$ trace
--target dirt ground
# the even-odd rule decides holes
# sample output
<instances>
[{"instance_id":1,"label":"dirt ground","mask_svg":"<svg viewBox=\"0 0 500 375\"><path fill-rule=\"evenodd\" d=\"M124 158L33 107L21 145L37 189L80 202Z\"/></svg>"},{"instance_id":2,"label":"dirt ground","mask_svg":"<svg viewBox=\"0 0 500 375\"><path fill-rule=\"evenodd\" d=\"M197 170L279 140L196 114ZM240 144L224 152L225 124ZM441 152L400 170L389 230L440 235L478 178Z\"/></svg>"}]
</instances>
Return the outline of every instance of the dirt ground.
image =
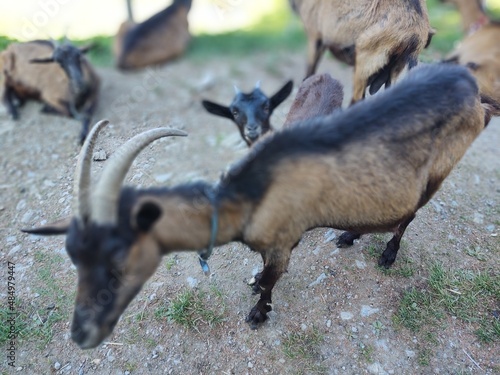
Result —
<instances>
[{"instance_id":1,"label":"dirt ground","mask_svg":"<svg viewBox=\"0 0 500 375\"><path fill-rule=\"evenodd\" d=\"M288 271L274 288L274 311L269 322L253 332L245 322L245 316L256 301L246 282L261 266L260 257L237 242L216 249L210 261L212 277L204 277L194 253L169 255L122 316L112 335L96 349L81 351L69 338L76 284L76 272L64 250L64 237L43 238L21 233L19 228L39 225L70 214L79 124L73 120L39 113L40 104L30 102L21 110L21 119L14 123L3 111L0 115L0 191L1 301L6 306L7 261L14 263L19 311L38 312L27 317L31 330L17 341L15 367L8 366L7 352L3 350L0 365L2 373L44 374L358 374L500 374L500 342L482 344L473 333L477 327L448 314L434 330L433 342L393 322L404 291L426 285L429 265L434 262L455 270L500 270L500 121L496 118L479 137L433 199L409 226L394 269L411 266L413 275L386 274L379 270L370 249L382 250L390 235L366 236L349 249L336 249L334 237L341 233L324 227L307 232L294 252ZM306 68L303 53L277 53L237 58L214 58L203 61L180 60L163 67L125 74L111 69L97 69L102 79L101 97L95 120L106 118L113 124L103 131L98 146L108 157L125 140L142 131L163 125L187 130L189 137L159 140L140 153L126 180L134 186L169 186L199 179L215 181L228 166L248 152L234 126L227 120L210 116L199 103L204 98L228 104L233 95L233 83L248 92L259 79L264 92L272 94L291 77L296 82L292 95L275 112L271 121L278 129L283 122ZM163 311L181 294L193 289L201 293L204 309L223 315L222 321L214 325L200 317L192 329L167 319ZM351 96L351 70L328 59L323 61L318 72L328 72L345 85L345 103ZM469 248L482 249L488 261L466 254ZM93 162L94 177L98 175L105 161Z\"/></svg>"}]
</instances>

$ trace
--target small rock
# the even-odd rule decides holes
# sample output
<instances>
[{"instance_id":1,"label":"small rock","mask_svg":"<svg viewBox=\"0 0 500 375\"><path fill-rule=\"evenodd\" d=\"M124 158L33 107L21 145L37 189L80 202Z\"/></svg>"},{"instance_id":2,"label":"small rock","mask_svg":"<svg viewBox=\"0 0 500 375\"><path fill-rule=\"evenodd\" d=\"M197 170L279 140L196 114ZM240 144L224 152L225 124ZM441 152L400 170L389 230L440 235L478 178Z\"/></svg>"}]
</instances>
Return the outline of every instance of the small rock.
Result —
<instances>
[{"instance_id":1,"label":"small rock","mask_svg":"<svg viewBox=\"0 0 500 375\"><path fill-rule=\"evenodd\" d=\"M167 173L163 174L155 175L155 180L160 183L164 183L171 179L173 175L173 173Z\"/></svg>"},{"instance_id":2,"label":"small rock","mask_svg":"<svg viewBox=\"0 0 500 375\"><path fill-rule=\"evenodd\" d=\"M23 210L26 206L26 202L25 200L21 200L21 202L20 200L16 206L16 210L19 211Z\"/></svg>"},{"instance_id":3,"label":"small rock","mask_svg":"<svg viewBox=\"0 0 500 375\"><path fill-rule=\"evenodd\" d=\"M248 362L247 366L249 367L247 368L253 368L253 363L252 362Z\"/></svg>"},{"instance_id":4,"label":"small rock","mask_svg":"<svg viewBox=\"0 0 500 375\"><path fill-rule=\"evenodd\" d=\"M373 308L369 306L365 305L362 305L361 310L361 316L363 317L367 317L373 314L378 312L380 310L377 308Z\"/></svg>"},{"instance_id":5,"label":"small rock","mask_svg":"<svg viewBox=\"0 0 500 375\"><path fill-rule=\"evenodd\" d=\"M415 356L415 352L411 350L405 350L406 356L409 358L414 358Z\"/></svg>"},{"instance_id":6,"label":"small rock","mask_svg":"<svg viewBox=\"0 0 500 375\"><path fill-rule=\"evenodd\" d=\"M198 284L199 283L197 279L192 277L188 277L187 280L187 282L190 288L195 288Z\"/></svg>"},{"instance_id":7,"label":"small rock","mask_svg":"<svg viewBox=\"0 0 500 375\"><path fill-rule=\"evenodd\" d=\"M388 374L383 368L380 363L376 362L367 367L367 369L370 374L379 375L388 375Z\"/></svg>"},{"instance_id":8,"label":"small rock","mask_svg":"<svg viewBox=\"0 0 500 375\"><path fill-rule=\"evenodd\" d=\"M17 245L13 247L9 252L7 256L9 258L13 256L13 254L14 254L20 250L21 249L21 245Z\"/></svg>"},{"instance_id":9,"label":"small rock","mask_svg":"<svg viewBox=\"0 0 500 375\"><path fill-rule=\"evenodd\" d=\"M24 224L30 223L29 222L35 213L31 210L29 210L22 216L21 221Z\"/></svg>"},{"instance_id":10,"label":"small rock","mask_svg":"<svg viewBox=\"0 0 500 375\"><path fill-rule=\"evenodd\" d=\"M340 315L341 319L344 320L348 320L352 319L354 315L350 312L341 312Z\"/></svg>"},{"instance_id":11,"label":"small rock","mask_svg":"<svg viewBox=\"0 0 500 375\"><path fill-rule=\"evenodd\" d=\"M153 351L152 355L152 359L156 359L159 355L157 351Z\"/></svg>"},{"instance_id":12,"label":"small rock","mask_svg":"<svg viewBox=\"0 0 500 375\"><path fill-rule=\"evenodd\" d=\"M433 200L430 201L430 202L434 208L437 213L441 213L442 212L442 208L440 204L437 202Z\"/></svg>"},{"instance_id":13,"label":"small rock","mask_svg":"<svg viewBox=\"0 0 500 375\"><path fill-rule=\"evenodd\" d=\"M101 363L101 359L97 358L97 359L92 360L92 364L96 365L96 366L100 364Z\"/></svg>"},{"instance_id":14,"label":"small rock","mask_svg":"<svg viewBox=\"0 0 500 375\"><path fill-rule=\"evenodd\" d=\"M365 269L366 267L366 263L362 261L358 260L355 260L356 266L357 268L361 269Z\"/></svg>"},{"instance_id":15,"label":"small rock","mask_svg":"<svg viewBox=\"0 0 500 375\"><path fill-rule=\"evenodd\" d=\"M324 243L330 242L334 239L336 238L336 234L334 233L333 229L329 229L331 230L328 230L324 237L325 237Z\"/></svg>"},{"instance_id":16,"label":"small rock","mask_svg":"<svg viewBox=\"0 0 500 375\"><path fill-rule=\"evenodd\" d=\"M332 324L331 320L327 320L326 325L329 329L331 326L331 322Z\"/></svg>"},{"instance_id":17,"label":"small rock","mask_svg":"<svg viewBox=\"0 0 500 375\"><path fill-rule=\"evenodd\" d=\"M492 225L488 225L486 228L487 231L491 233L494 232L496 227L494 226L496 225L490 224Z\"/></svg>"},{"instance_id":18,"label":"small rock","mask_svg":"<svg viewBox=\"0 0 500 375\"><path fill-rule=\"evenodd\" d=\"M319 284L322 281L327 278L327 275L324 273L322 273L316 280L308 285L308 287L312 287Z\"/></svg>"},{"instance_id":19,"label":"small rock","mask_svg":"<svg viewBox=\"0 0 500 375\"><path fill-rule=\"evenodd\" d=\"M302 323L301 326L302 331L306 331L307 329L307 325L304 323Z\"/></svg>"},{"instance_id":20,"label":"small rock","mask_svg":"<svg viewBox=\"0 0 500 375\"><path fill-rule=\"evenodd\" d=\"M474 213L473 221L474 223L479 224L483 224L484 220L484 215L481 214L477 212Z\"/></svg>"},{"instance_id":21,"label":"small rock","mask_svg":"<svg viewBox=\"0 0 500 375\"><path fill-rule=\"evenodd\" d=\"M61 364L59 362L55 362L54 367L55 370L59 370L61 368Z\"/></svg>"},{"instance_id":22,"label":"small rock","mask_svg":"<svg viewBox=\"0 0 500 375\"><path fill-rule=\"evenodd\" d=\"M103 161L107 159L107 155L106 153L103 149L99 149L93 153L93 160L96 161Z\"/></svg>"}]
</instances>

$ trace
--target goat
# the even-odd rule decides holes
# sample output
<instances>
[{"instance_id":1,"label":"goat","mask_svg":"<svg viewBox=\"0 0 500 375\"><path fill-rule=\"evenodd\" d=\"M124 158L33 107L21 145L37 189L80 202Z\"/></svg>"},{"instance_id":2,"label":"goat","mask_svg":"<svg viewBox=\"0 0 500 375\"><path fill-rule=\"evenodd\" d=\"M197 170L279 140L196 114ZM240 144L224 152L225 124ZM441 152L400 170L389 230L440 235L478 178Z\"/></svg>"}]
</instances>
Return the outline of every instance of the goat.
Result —
<instances>
[{"instance_id":1,"label":"goat","mask_svg":"<svg viewBox=\"0 0 500 375\"><path fill-rule=\"evenodd\" d=\"M463 26L467 34L464 38L450 54L446 57L445 62L456 63L466 66L471 69L472 73L477 80L480 92L485 101L492 100L500 104L500 45L498 41L500 38L500 22L490 20L486 14L480 0L447 0L446 2L454 3L458 8L461 14L463 22Z\"/></svg>"},{"instance_id":2,"label":"goat","mask_svg":"<svg viewBox=\"0 0 500 375\"><path fill-rule=\"evenodd\" d=\"M270 118L275 108L281 104L291 93L293 86L293 81L289 80L285 85L269 98L260 90L260 82L257 83L253 91L249 93L242 93L235 85L235 96L229 107L206 100L202 100L202 105L209 113L232 120L237 126L242 138L249 147L253 144L263 135L272 130L270 122Z\"/></svg>"},{"instance_id":3,"label":"goat","mask_svg":"<svg viewBox=\"0 0 500 375\"><path fill-rule=\"evenodd\" d=\"M80 137L80 143L82 144L88 132L90 122L97 105L100 79L91 65L84 56L92 46L77 48L66 40L62 45L53 41L39 40L30 42L10 44L4 51L0 52L0 97L8 112L15 121L19 117L17 106L21 104L28 99L38 100L44 103L42 112L62 115L74 118L82 122Z\"/></svg>"},{"instance_id":4,"label":"goat","mask_svg":"<svg viewBox=\"0 0 500 375\"><path fill-rule=\"evenodd\" d=\"M328 48L337 59L354 67L352 104L364 98L367 86L370 94L374 94L385 84L386 89L392 84L406 66L410 69L417 65L419 52L428 45L434 32L430 27L425 0L354 0L349 2L338 0L289 0L292 8L302 20L308 39L308 57L306 78L314 74L322 54Z\"/></svg>"},{"instance_id":5,"label":"goat","mask_svg":"<svg viewBox=\"0 0 500 375\"><path fill-rule=\"evenodd\" d=\"M324 74L311 76L303 81L290 108L285 121L282 127L287 127L292 124L307 120L313 117L329 115L342 106L343 98L343 87L341 83L333 78L325 72Z\"/></svg>"},{"instance_id":6,"label":"goat","mask_svg":"<svg viewBox=\"0 0 500 375\"><path fill-rule=\"evenodd\" d=\"M484 127L488 108L481 105L475 80L464 66L444 65L417 68L397 85L374 97L326 117L315 118L302 126L290 126L261 140L214 185L204 182L180 185L170 188L135 189L130 187L121 188L124 177L140 148L154 137L173 134L162 130L137 136L118 149L108 161L96 186L91 195L89 162L96 135L105 122L95 125L81 151L75 180L74 215L70 220L23 231L41 235L66 234L66 249L78 272L78 288L72 327L72 338L82 348L94 348L111 332L126 307L160 264L162 256L173 251L190 251L209 248L202 256L203 260L213 247L240 240L262 256L264 267L251 281L253 292L261 296L246 318L252 329L265 321L271 308L273 287L287 268L292 251L305 231L314 227L327 226L347 231L339 237L338 246L350 245L364 233L393 231L394 235L379 259L380 266L389 267L395 260L402 235L419 209L426 204Z\"/></svg>"},{"instance_id":7,"label":"goat","mask_svg":"<svg viewBox=\"0 0 500 375\"><path fill-rule=\"evenodd\" d=\"M117 35L115 38L113 49L118 69L124 70L142 68L151 65L161 64L176 58L184 53L191 39L191 35L189 31L188 16L192 0L174 0L172 4L168 7L141 23L135 23L133 20L131 0L127 0L128 19L120 25Z\"/></svg>"}]
</instances>

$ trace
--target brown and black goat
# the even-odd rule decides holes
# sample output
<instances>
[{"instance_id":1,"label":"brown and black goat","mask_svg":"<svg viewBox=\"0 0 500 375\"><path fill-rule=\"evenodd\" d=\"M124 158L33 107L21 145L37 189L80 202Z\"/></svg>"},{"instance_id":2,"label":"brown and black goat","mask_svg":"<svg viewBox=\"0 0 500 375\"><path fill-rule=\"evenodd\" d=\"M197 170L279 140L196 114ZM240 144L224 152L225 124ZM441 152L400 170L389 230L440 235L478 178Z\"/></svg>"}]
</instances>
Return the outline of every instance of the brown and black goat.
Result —
<instances>
[{"instance_id":1,"label":"brown and black goat","mask_svg":"<svg viewBox=\"0 0 500 375\"><path fill-rule=\"evenodd\" d=\"M0 53L0 98L14 120L18 118L18 106L28 99L39 100L45 104L41 112L57 114L74 118L82 122L80 138L82 144L89 130L89 125L97 105L100 80L97 74L84 55L90 47L79 48L66 41L60 44L53 41L40 40L23 43L13 43Z\"/></svg>"},{"instance_id":2,"label":"brown and black goat","mask_svg":"<svg viewBox=\"0 0 500 375\"><path fill-rule=\"evenodd\" d=\"M172 4L163 10L155 14L146 20L140 23L134 23L132 12L131 0L127 0L128 20L122 23L115 38L113 49L117 67L124 70L142 68L147 66L161 64L180 56L184 53L191 39L191 35L189 31L188 16L192 0L174 0Z\"/></svg>"},{"instance_id":3,"label":"brown and black goat","mask_svg":"<svg viewBox=\"0 0 500 375\"><path fill-rule=\"evenodd\" d=\"M500 22L491 20L485 12L481 0L446 0L445 2L452 3L458 7L462 17L464 30L467 34L464 38L445 60L445 62L457 63L468 67L477 80L480 92L485 101L493 101L500 104Z\"/></svg>"},{"instance_id":4,"label":"brown and black goat","mask_svg":"<svg viewBox=\"0 0 500 375\"><path fill-rule=\"evenodd\" d=\"M232 241L241 241L262 256L264 269L254 277L253 292L261 296L246 318L253 329L265 321L271 308L273 286L287 269L292 251L305 231L320 225L349 231L339 237L339 246L350 245L354 239L371 232L394 232L379 260L380 266L389 267L395 260L404 231L419 209L427 203L485 126L486 111L480 102L476 82L465 67L443 64L416 69L397 85L374 97L331 115L310 120L306 126L290 126L259 141L241 161L232 166L216 185L202 182L167 188L134 189L120 186L139 148L156 136L172 135L164 130L140 135L117 150L105 167L95 189L89 190L90 175L89 162L96 134L104 123L95 126L82 149L77 169L74 216L69 223L24 230L36 234L66 234L66 249L78 272L78 288L72 328L72 338L82 348L94 348L110 333L127 306L161 262L162 256L174 251L193 251L222 245Z\"/></svg>"},{"instance_id":5,"label":"brown and black goat","mask_svg":"<svg viewBox=\"0 0 500 375\"><path fill-rule=\"evenodd\" d=\"M302 20L308 38L308 57L306 78L315 73L320 58L327 48L337 59L354 67L353 94L351 104L365 97L366 88L369 87L370 94L376 93L382 86L389 87L406 67L410 69L417 65L419 52L429 44L433 33L429 23L425 0L289 0L292 7Z\"/></svg>"},{"instance_id":6,"label":"brown and black goat","mask_svg":"<svg viewBox=\"0 0 500 375\"><path fill-rule=\"evenodd\" d=\"M252 93L242 93L235 85L235 97L230 105L226 106L206 100L202 100L202 105L209 113L232 120L237 126L242 138L248 146L252 145L262 136L273 129L270 123L270 118L273 112L290 94L293 88L293 81L290 80L279 90L269 98L264 94L260 88L260 84L258 81Z\"/></svg>"}]
</instances>

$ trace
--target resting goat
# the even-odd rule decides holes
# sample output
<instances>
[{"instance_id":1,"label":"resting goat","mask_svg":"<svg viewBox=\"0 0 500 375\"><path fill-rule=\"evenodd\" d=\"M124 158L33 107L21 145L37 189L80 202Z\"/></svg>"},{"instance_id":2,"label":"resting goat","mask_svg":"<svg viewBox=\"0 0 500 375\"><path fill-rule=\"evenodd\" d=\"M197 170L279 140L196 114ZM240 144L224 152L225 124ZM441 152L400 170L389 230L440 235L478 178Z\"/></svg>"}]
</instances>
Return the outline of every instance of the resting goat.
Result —
<instances>
[{"instance_id":1,"label":"resting goat","mask_svg":"<svg viewBox=\"0 0 500 375\"><path fill-rule=\"evenodd\" d=\"M302 20L308 39L308 57L306 78L315 73L320 58L327 48L337 59L354 67L353 94L351 104L365 98L366 87L370 87L370 94L376 93L382 86L389 87L401 73L406 65L410 69L417 65L419 52L429 44L433 33L429 23L425 0L353 0L349 1L333 0L289 0L292 7Z\"/></svg>"},{"instance_id":2,"label":"resting goat","mask_svg":"<svg viewBox=\"0 0 500 375\"><path fill-rule=\"evenodd\" d=\"M203 100L202 104L207 111L212 114L230 119L236 124L243 140L250 146L256 142L263 135L272 130L270 122L270 118L275 108L281 104L291 93L293 86L293 81L290 80L277 92L269 98L260 90L260 83L258 82L252 92L248 93L243 93L235 86L235 96L229 107L218 104L207 100Z\"/></svg>"},{"instance_id":3,"label":"resting goat","mask_svg":"<svg viewBox=\"0 0 500 375\"><path fill-rule=\"evenodd\" d=\"M253 291L261 296L246 318L253 328L265 321L271 308L273 286L287 269L292 250L309 228L328 226L348 231L339 238L339 246L348 245L363 233L390 231L394 233L379 261L380 266L389 267L395 260L402 235L420 207L426 204L484 127L488 117L480 103L475 79L461 66L444 65L418 68L399 84L375 97L329 116L314 119L306 126L292 126L264 138L215 185L203 182L167 188L134 189L121 187L123 179L139 149L151 140L151 133L142 134L117 150L105 167L95 189L89 189L90 175L89 165L95 136L105 123L96 125L81 151L77 171L74 216L71 221L24 231L39 234L67 234L66 249L78 272L78 288L71 336L81 348L94 348L110 333L127 306L161 262L162 256L173 251L190 251L219 246L232 241L241 241L263 256L264 269L254 277ZM172 135L157 129L155 136Z\"/></svg>"},{"instance_id":4,"label":"resting goat","mask_svg":"<svg viewBox=\"0 0 500 375\"><path fill-rule=\"evenodd\" d=\"M164 63L177 57L184 53L191 39L187 15L191 6L191 0L174 0L170 6L141 23L135 23L133 19L130 0L127 0L128 20L121 24L114 42L114 51L117 67L124 70L142 68L151 65L155 65Z\"/></svg>"},{"instance_id":5,"label":"resting goat","mask_svg":"<svg viewBox=\"0 0 500 375\"><path fill-rule=\"evenodd\" d=\"M451 54L446 58L445 62L457 63L466 66L471 69L472 73L478 81L479 90L485 101L493 101L500 104L500 22L490 20L484 11L481 0L447 0L447 2L454 3L458 8L461 14L463 20L464 28L467 34Z\"/></svg>"},{"instance_id":6,"label":"resting goat","mask_svg":"<svg viewBox=\"0 0 500 375\"><path fill-rule=\"evenodd\" d=\"M89 130L89 125L97 104L100 79L84 55L90 47L77 48L67 41L61 44L51 41L40 40L24 43L13 43L0 53L0 97L13 119L18 119L17 106L28 99L39 100L45 104L41 112L58 114L74 118L82 122L80 140L82 144Z\"/></svg>"}]
</instances>

